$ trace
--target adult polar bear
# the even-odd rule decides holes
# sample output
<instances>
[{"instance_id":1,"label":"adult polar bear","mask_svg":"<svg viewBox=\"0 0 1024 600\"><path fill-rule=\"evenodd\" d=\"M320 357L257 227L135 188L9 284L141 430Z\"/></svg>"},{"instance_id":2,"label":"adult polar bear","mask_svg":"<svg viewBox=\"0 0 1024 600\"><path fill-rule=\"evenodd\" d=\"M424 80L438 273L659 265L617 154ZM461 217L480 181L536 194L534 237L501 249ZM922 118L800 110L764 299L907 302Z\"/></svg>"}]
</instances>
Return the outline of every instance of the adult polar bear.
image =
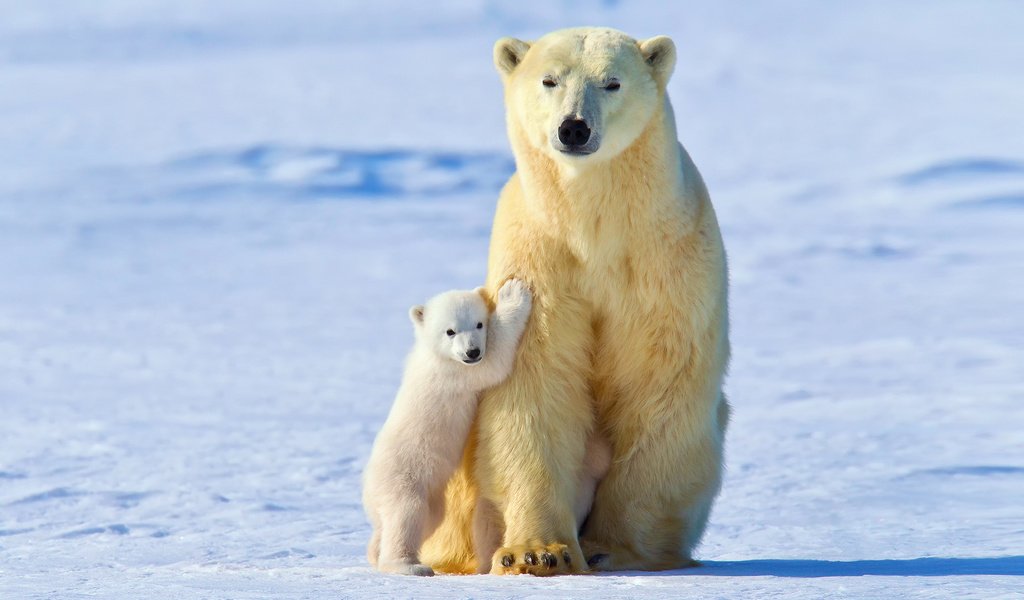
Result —
<instances>
[{"instance_id":1,"label":"adult polar bear","mask_svg":"<svg viewBox=\"0 0 1024 600\"><path fill-rule=\"evenodd\" d=\"M721 389L729 355L726 260L718 224L701 176L679 142L665 87L675 65L675 44L665 36L640 42L612 29L580 28L553 32L533 43L507 38L497 41L493 58L505 84L507 126L518 168L501 193L492 234L487 283L492 294L509 278L523 279L535 291L534 309L511 377L482 398L475 434L468 444L461 470L448 486L446 520L424 547L423 560L440 571L551 574L604 570L680 568L691 563L691 552L703 534L721 479L723 438L730 410ZM594 430L611 442L614 463L597 490L593 507L581 533L574 512L587 439ZM478 547L471 542L475 509Z\"/></svg>"}]
</instances>

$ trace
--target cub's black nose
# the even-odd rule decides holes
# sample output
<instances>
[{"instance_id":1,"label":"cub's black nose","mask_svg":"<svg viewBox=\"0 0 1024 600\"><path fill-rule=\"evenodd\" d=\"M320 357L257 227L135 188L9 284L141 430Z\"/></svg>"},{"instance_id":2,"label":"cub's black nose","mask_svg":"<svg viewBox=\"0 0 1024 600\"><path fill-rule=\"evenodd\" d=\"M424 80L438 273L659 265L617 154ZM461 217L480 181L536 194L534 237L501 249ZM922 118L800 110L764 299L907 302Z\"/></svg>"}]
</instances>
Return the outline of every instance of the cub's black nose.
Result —
<instances>
[{"instance_id":1,"label":"cub's black nose","mask_svg":"<svg viewBox=\"0 0 1024 600\"><path fill-rule=\"evenodd\" d=\"M468 350L467 351L467 357L471 359L475 359L479 358L480 354L480 350L477 348L472 348Z\"/></svg>"},{"instance_id":2,"label":"cub's black nose","mask_svg":"<svg viewBox=\"0 0 1024 600\"><path fill-rule=\"evenodd\" d=\"M580 146L586 144L590 137L591 131L586 122L582 120L574 120L566 119L560 126L558 130L558 138L561 143L567 146Z\"/></svg>"}]
</instances>

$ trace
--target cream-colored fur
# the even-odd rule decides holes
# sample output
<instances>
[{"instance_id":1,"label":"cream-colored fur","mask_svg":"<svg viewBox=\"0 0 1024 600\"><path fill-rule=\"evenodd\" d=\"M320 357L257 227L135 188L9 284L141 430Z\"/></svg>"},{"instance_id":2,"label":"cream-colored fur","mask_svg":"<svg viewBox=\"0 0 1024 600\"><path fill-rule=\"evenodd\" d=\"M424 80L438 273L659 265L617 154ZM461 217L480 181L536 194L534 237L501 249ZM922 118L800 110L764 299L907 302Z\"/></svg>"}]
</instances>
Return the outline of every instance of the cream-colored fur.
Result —
<instances>
[{"instance_id":1,"label":"cream-colored fur","mask_svg":"<svg viewBox=\"0 0 1024 600\"><path fill-rule=\"evenodd\" d=\"M577 530L582 526L591 510L597 486L602 478L607 474L611 463L611 447L599 432L593 431L587 441L582 468L579 472L573 510ZM491 571L491 560L479 560L479 557L491 558L501 545L503 532L501 515L497 513L494 504L485 498L479 496L475 510L472 533L474 545L474 552L477 562L477 573L483 574ZM540 551L536 556L538 564L545 560L551 561L555 558L550 552Z\"/></svg>"},{"instance_id":2,"label":"cream-colored fur","mask_svg":"<svg viewBox=\"0 0 1024 600\"><path fill-rule=\"evenodd\" d=\"M506 37L495 45L495 61L505 83L508 130L518 168L501 193L491 239L487 286L492 291L511 276L527 282L534 291L534 309L511 377L483 395L473 435L462 464L447 491L448 509L444 522L423 547L423 560L443 571L551 574L587 571L587 563L600 570L677 568L691 564L692 551L702 536L721 480L723 439L730 411L721 387L729 356L726 259L717 221L701 176L677 138L674 116L664 88L675 65L675 45L665 36L639 42L614 30L587 28L556 31L531 44ZM610 470L598 486L592 510L580 534L576 512L591 433L597 431L608 440L613 455ZM567 154L557 131L565 119L582 119L592 127L591 140L575 154ZM472 530L500 532L502 546L489 556L473 550ZM478 502L486 508L473 518Z\"/></svg>"},{"instance_id":3,"label":"cream-colored fur","mask_svg":"<svg viewBox=\"0 0 1024 600\"><path fill-rule=\"evenodd\" d=\"M374 529L368 549L368 561L382 571L413 575L433 575L433 570L419 559L420 544L437 527L444 513L444 488L458 464L477 408L479 392L501 382L511 372L517 346L531 311L531 294L523 283L514 279L504 284L497 295L497 305L492 315L483 290L446 292L409 311L416 330L416 343L407 361L403 380L391 411L376 440L365 473L363 502Z\"/></svg>"}]
</instances>

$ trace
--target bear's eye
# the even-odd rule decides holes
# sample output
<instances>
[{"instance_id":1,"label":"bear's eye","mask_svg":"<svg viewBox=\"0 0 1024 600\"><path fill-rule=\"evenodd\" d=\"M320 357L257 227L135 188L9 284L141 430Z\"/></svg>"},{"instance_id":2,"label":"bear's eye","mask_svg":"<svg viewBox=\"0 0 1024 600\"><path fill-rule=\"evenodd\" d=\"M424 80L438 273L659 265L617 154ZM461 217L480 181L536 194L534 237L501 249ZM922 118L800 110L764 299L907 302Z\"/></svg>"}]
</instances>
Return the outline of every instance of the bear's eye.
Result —
<instances>
[{"instance_id":1,"label":"bear's eye","mask_svg":"<svg viewBox=\"0 0 1024 600\"><path fill-rule=\"evenodd\" d=\"M449 337L453 337L455 335L455 331L452 329L448 329L446 332L446 333Z\"/></svg>"},{"instance_id":2,"label":"bear's eye","mask_svg":"<svg viewBox=\"0 0 1024 600\"><path fill-rule=\"evenodd\" d=\"M482 329L483 327L483 326L482 322L478 322L477 326L475 327L478 329Z\"/></svg>"},{"instance_id":3,"label":"bear's eye","mask_svg":"<svg viewBox=\"0 0 1024 600\"><path fill-rule=\"evenodd\" d=\"M548 77L545 77L542 82L545 87L551 88L556 87L556 83L552 78Z\"/></svg>"},{"instance_id":4,"label":"bear's eye","mask_svg":"<svg viewBox=\"0 0 1024 600\"><path fill-rule=\"evenodd\" d=\"M619 90L621 86L618 81L612 80L605 85L604 89L608 91L615 91Z\"/></svg>"}]
</instances>

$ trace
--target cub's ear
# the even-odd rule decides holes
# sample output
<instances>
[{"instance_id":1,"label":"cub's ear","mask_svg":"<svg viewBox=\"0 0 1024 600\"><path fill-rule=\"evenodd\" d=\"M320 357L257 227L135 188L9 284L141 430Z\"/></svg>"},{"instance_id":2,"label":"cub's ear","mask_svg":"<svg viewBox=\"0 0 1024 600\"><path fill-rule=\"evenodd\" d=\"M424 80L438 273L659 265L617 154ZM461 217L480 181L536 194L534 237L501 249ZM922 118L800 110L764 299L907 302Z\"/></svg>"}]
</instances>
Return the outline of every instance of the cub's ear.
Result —
<instances>
[{"instance_id":1,"label":"cub's ear","mask_svg":"<svg viewBox=\"0 0 1024 600\"><path fill-rule=\"evenodd\" d=\"M674 42L667 36L657 36L639 43L639 48L645 62L652 68L655 79L664 87L667 83L673 72L676 60L676 51Z\"/></svg>"},{"instance_id":2,"label":"cub's ear","mask_svg":"<svg viewBox=\"0 0 1024 600\"><path fill-rule=\"evenodd\" d=\"M493 57L496 68L503 77L507 77L522 61L530 47L529 43L515 38L505 37L500 39L495 43L493 51Z\"/></svg>"},{"instance_id":3,"label":"cub's ear","mask_svg":"<svg viewBox=\"0 0 1024 600\"><path fill-rule=\"evenodd\" d=\"M481 286L474 289L474 293L475 292L486 302L490 310L493 311L495 307L495 305L492 299L485 286Z\"/></svg>"},{"instance_id":4,"label":"cub's ear","mask_svg":"<svg viewBox=\"0 0 1024 600\"><path fill-rule=\"evenodd\" d=\"M409 313L410 319L415 326L422 326L424 321L424 310L425 310L423 305L417 305L410 308Z\"/></svg>"}]
</instances>

